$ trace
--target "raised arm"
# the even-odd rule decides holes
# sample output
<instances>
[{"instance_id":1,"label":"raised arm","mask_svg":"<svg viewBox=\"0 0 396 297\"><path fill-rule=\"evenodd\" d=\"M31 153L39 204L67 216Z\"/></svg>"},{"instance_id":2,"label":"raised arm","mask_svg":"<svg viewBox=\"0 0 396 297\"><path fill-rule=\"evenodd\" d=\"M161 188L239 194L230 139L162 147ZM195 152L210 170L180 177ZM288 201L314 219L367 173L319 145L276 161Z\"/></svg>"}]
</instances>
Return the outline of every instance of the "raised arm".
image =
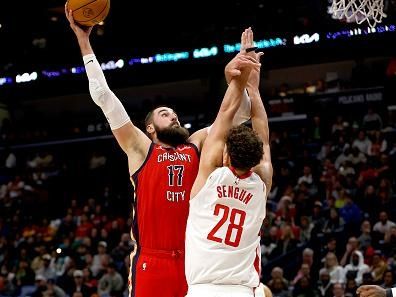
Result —
<instances>
[{"instance_id":1,"label":"raised arm","mask_svg":"<svg viewBox=\"0 0 396 297\"><path fill-rule=\"evenodd\" d=\"M72 11L67 9L67 3L65 6L65 13L71 28L76 35L84 62L89 82L89 88L92 99L102 110L118 143L128 157L130 173L134 173L141 165L146 157L151 143L150 139L139 129L132 123L125 109L120 101L110 89L107 83L104 75L99 63L96 58L90 43L89 37L93 27L81 27L76 24L73 18Z\"/></svg>"},{"instance_id":2,"label":"raised arm","mask_svg":"<svg viewBox=\"0 0 396 297\"><path fill-rule=\"evenodd\" d=\"M232 78L241 75L241 63L245 63L239 56L244 56L246 52L246 48L252 47L254 45L249 43L247 32L252 30L250 27L244 31L241 36L241 48L240 53L233 58L226 66L224 71L227 84L230 84ZM251 113L251 101L247 92L244 88L242 99L239 107L232 121L232 126L237 126L249 120ZM210 126L199 130L192 134L188 142L194 143L201 151L204 142L212 127L212 125Z\"/></svg>"},{"instance_id":3,"label":"raised arm","mask_svg":"<svg viewBox=\"0 0 396 297\"><path fill-rule=\"evenodd\" d=\"M253 57L246 55L241 55L240 59L244 60L241 64L241 74L233 79L230 83L228 87L216 118L213 124L210 132L203 146L200 162L199 171L191 193L191 197L194 197L204 185L208 177L217 167L221 167L223 164L223 152L227 133L232 126L232 122L236 112L238 109L242 99L243 92L246 86L249 75L253 68L257 68L261 66Z\"/></svg>"},{"instance_id":4,"label":"raised arm","mask_svg":"<svg viewBox=\"0 0 396 297\"><path fill-rule=\"evenodd\" d=\"M267 114L262 101L259 90L260 78L260 68L256 68L251 71L247 85L247 89L252 102L251 119L253 128L262 140L263 142L263 158L260 163L252 170L259 175L266 185L267 191L267 195L271 189L272 183L273 170L272 166L270 149L269 138L269 130L268 119ZM259 61L263 53L256 53L256 60Z\"/></svg>"}]
</instances>

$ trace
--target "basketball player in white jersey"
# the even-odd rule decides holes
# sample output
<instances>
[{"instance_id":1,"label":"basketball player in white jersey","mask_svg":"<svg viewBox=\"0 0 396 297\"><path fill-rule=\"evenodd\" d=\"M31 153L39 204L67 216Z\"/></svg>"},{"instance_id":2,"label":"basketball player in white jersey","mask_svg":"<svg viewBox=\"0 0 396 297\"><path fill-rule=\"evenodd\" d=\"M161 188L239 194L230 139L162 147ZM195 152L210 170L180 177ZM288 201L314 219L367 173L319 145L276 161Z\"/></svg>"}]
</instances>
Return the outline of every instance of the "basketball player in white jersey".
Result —
<instances>
[{"instance_id":1,"label":"basketball player in white jersey","mask_svg":"<svg viewBox=\"0 0 396 297\"><path fill-rule=\"evenodd\" d=\"M241 75L232 80L224 98L219 112L202 150L199 171L191 192L190 209L186 232L186 276L189 287L187 297L246 297L254 296L254 289L260 286L259 274L260 266L259 233L265 214L266 198L271 186L272 168L270 157L268 119L258 91L259 81L259 69L254 69L250 72L243 69ZM244 125L231 129L233 117L241 101L242 92L250 74L247 86L252 103L251 117L253 130ZM247 47L253 47L253 32L249 29L246 38ZM262 53L249 53L258 61Z\"/></svg>"}]
</instances>

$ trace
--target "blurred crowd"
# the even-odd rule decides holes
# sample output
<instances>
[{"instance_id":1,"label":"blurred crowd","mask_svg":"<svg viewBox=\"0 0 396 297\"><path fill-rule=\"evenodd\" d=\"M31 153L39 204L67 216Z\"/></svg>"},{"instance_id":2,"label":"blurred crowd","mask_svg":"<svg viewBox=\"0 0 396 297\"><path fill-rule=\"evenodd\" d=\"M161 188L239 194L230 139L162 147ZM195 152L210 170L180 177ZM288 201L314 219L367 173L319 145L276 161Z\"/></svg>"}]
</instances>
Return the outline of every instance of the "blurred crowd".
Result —
<instances>
[{"instance_id":1,"label":"blurred crowd","mask_svg":"<svg viewBox=\"0 0 396 297\"><path fill-rule=\"evenodd\" d=\"M362 284L377 284L387 288L393 286L396 267L396 208L394 202L396 149L394 129L382 113L371 107L364 114L328 115L329 122L312 115L301 124L282 123L282 127L271 125L271 152L275 171L272 189L267 201L267 214L262 229L262 281L269 286L275 296L338 296L355 296L356 287ZM114 139L86 143L19 149L5 148L1 151L0 198L0 296L125 296L127 289L127 277L129 266L129 255L134 246L129 235L132 198L125 158L117 149Z\"/></svg>"}]
</instances>

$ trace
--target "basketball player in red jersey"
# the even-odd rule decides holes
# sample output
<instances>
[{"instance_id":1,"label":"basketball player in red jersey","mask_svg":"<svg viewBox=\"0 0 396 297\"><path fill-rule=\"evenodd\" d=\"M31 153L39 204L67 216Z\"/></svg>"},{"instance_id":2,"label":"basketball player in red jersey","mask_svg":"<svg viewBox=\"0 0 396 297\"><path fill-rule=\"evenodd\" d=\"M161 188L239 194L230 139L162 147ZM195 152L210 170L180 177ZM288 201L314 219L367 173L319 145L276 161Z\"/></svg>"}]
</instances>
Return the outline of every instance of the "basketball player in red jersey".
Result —
<instances>
[{"instance_id":1,"label":"basketball player in red jersey","mask_svg":"<svg viewBox=\"0 0 396 297\"><path fill-rule=\"evenodd\" d=\"M75 24L72 13L65 8L66 15L79 43L89 81L89 88L92 99L103 111L109 123L113 133L120 146L127 155L130 174L135 188L134 217L132 234L137 244L131 259L130 296L145 297L158 296L158 284L161 285L160 297L184 297L187 291L187 287L184 271L184 242L189 203L189 195L198 170L199 152L208 133L207 129L199 130L190 136L187 130L180 126L176 113L168 107L159 107L150 112L146 118L146 134L134 126L121 103L108 86L102 71L90 44L89 37L92 27L82 28ZM255 60L243 55L239 55L227 65L226 72L229 77L239 74L242 67L252 67L257 64ZM250 117L250 105L247 111L248 116L242 116L237 124Z\"/></svg>"}]
</instances>

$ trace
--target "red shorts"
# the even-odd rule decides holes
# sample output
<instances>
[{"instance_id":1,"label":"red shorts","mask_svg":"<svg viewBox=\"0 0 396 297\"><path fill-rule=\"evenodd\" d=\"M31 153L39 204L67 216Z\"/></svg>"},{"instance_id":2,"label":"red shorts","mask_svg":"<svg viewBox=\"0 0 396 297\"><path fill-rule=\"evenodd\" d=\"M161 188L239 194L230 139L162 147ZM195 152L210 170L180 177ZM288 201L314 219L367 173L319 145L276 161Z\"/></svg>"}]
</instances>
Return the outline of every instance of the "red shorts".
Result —
<instances>
[{"instance_id":1,"label":"red shorts","mask_svg":"<svg viewBox=\"0 0 396 297\"><path fill-rule=\"evenodd\" d=\"M164 251L141 248L134 256L131 256L131 275L130 280L131 284L130 289L130 297L151 297L155 296L168 297L186 297L188 288L185 276L185 269L184 252L176 251Z\"/></svg>"}]
</instances>

